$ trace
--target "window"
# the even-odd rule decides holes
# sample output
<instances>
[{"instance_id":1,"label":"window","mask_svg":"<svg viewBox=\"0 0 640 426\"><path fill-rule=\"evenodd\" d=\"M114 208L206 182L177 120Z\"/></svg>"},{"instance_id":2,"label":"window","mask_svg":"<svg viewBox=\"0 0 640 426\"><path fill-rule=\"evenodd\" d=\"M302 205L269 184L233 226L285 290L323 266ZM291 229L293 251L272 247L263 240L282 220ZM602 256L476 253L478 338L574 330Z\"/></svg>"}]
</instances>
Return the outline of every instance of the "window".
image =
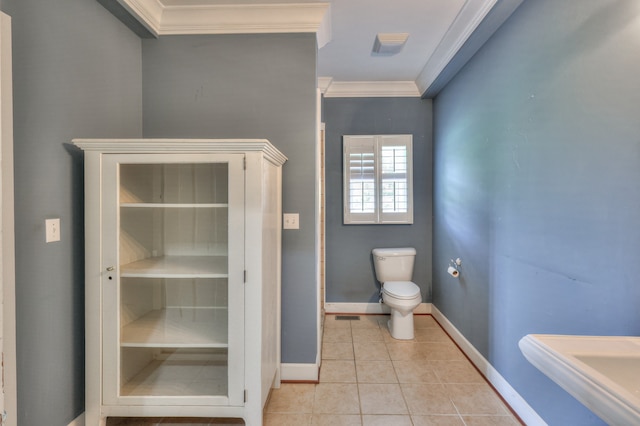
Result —
<instances>
[{"instance_id":1,"label":"window","mask_svg":"<svg viewBox=\"0 0 640 426\"><path fill-rule=\"evenodd\" d=\"M412 185L412 135L380 135L358 136L345 135L343 139L344 185L344 224L413 224Z\"/></svg>"}]
</instances>

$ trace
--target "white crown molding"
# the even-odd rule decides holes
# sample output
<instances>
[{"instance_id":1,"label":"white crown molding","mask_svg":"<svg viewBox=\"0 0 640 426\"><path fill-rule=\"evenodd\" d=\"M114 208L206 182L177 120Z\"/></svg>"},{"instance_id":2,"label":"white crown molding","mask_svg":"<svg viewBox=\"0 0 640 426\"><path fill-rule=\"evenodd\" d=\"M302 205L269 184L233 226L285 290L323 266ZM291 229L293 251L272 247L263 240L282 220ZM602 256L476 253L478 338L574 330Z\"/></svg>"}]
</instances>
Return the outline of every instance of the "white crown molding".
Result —
<instances>
[{"instance_id":1,"label":"white crown molding","mask_svg":"<svg viewBox=\"0 0 640 426\"><path fill-rule=\"evenodd\" d=\"M424 93L436 79L478 26L497 3L497 0L468 0L461 10L434 52L427 62L416 80L416 84L419 89L420 93Z\"/></svg>"},{"instance_id":2,"label":"white crown molding","mask_svg":"<svg viewBox=\"0 0 640 426\"><path fill-rule=\"evenodd\" d=\"M152 0L118 0L119 3L152 33L156 36L159 35L158 31L162 20L163 10L162 6L158 1Z\"/></svg>"},{"instance_id":3,"label":"white crown molding","mask_svg":"<svg viewBox=\"0 0 640 426\"><path fill-rule=\"evenodd\" d=\"M318 84L323 93L325 98L334 97L420 97L421 93L416 85L414 81L368 81L346 82L335 81L325 78L318 78ZM322 91L321 82L327 85Z\"/></svg>"},{"instance_id":4,"label":"white crown molding","mask_svg":"<svg viewBox=\"0 0 640 426\"><path fill-rule=\"evenodd\" d=\"M319 48L323 46L331 39L330 3L241 4L197 4L197 2L176 6L168 6L157 0L118 0L125 8L156 36L169 35L278 33L316 33Z\"/></svg>"},{"instance_id":5,"label":"white crown molding","mask_svg":"<svg viewBox=\"0 0 640 426\"><path fill-rule=\"evenodd\" d=\"M322 94L325 94L331 84L333 79L330 77L318 77L317 86L319 90L320 90Z\"/></svg>"}]
</instances>

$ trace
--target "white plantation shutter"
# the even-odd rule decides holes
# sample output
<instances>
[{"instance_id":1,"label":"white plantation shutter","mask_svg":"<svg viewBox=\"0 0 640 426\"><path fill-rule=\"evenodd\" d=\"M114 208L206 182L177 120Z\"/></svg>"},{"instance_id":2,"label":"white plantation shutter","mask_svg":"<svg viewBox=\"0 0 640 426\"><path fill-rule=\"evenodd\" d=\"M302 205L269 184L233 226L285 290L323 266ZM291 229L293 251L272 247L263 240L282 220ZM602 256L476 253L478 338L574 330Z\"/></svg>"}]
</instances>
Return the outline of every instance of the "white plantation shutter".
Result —
<instances>
[{"instance_id":1,"label":"white plantation shutter","mask_svg":"<svg viewBox=\"0 0 640 426\"><path fill-rule=\"evenodd\" d=\"M344 136L343 144L344 152L344 224L398 223L413 223L412 188L412 135L377 135L373 136Z\"/></svg>"},{"instance_id":2,"label":"white plantation shutter","mask_svg":"<svg viewBox=\"0 0 640 426\"><path fill-rule=\"evenodd\" d=\"M380 176L381 187L380 192L380 223L413 223L412 202L412 135L384 135L378 137L379 157L381 171Z\"/></svg>"},{"instance_id":3,"label":"white plantation shutter","mask_svg":"<svg viewBox=\"0 0 640 426\"><path fill-rule=\"evenodd\" d=\"M377 223L377 190L376 179L377 169L376 165L375 138L370 136L355 136L349 138L345 137L344 150L344 179L345 183L344 194L344 223Z\"/></svg>"}]
</instances>

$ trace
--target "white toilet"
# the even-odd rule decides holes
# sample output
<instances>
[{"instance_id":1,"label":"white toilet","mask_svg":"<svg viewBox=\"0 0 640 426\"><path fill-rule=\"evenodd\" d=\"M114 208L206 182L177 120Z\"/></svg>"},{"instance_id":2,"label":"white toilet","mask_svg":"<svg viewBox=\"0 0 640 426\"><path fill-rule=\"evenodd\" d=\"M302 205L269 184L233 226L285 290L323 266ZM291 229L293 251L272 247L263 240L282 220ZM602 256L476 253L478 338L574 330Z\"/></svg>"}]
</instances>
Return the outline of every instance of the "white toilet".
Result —
<instances>
[{"instance_id":1,"label":"white toilet","mask_svg":"<svg viewBox=\"0 0 640 426\"><path fill-rule=\"evenodd\" d=\"M376 248L372 250L376 277L382 285L382 302L391 308L391 318L388 325L391 336L396 339L407 340L414 338L413 311L422 301L420 289L415 283L411 282L416 251L414 248Z\"/></svg>"}]
</instances>

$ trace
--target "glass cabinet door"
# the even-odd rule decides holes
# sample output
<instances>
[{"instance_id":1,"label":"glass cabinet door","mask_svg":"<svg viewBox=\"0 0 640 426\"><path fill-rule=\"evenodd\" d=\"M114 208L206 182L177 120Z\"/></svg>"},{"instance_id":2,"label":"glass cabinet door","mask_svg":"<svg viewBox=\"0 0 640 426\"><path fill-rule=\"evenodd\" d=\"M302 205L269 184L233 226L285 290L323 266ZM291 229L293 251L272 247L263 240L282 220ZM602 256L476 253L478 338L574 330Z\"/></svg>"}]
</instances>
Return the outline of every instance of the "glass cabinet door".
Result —
<instances>
[{"instance_id":1,"label":"glass cabinet door","mask_svg":"<svg viewBox=\"0 0 640 426\"><path fill-rule=\"evenodd\" d=\"M108 154L104 159L103 210L104 220L103 339L105 403L148 403L155 398L163 404L185 404L185 398L190 398L189 404L241 405L243 398L242 362L243 358L244 184L241 155L163 154Z\"/></svg>"}]
</instances>

